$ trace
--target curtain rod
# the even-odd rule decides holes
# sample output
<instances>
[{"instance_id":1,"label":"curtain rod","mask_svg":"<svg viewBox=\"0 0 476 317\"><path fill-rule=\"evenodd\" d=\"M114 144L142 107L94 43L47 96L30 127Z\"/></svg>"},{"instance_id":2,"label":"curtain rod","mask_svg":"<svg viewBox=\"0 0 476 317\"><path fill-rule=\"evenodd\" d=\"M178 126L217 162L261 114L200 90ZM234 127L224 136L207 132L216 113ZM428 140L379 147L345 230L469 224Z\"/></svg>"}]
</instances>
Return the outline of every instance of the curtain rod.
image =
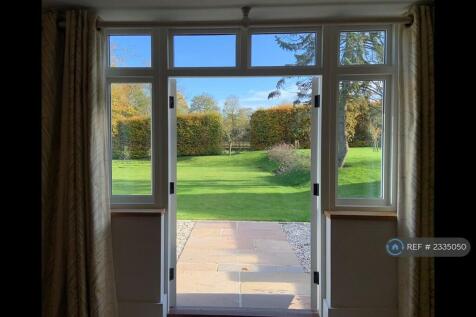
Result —
<instances>
[{"instance_id":1,"label":"curtain rod","mask_svg":"<svg viewBox=\"0 0 476 317\"><path fill-rule=\"evenodd\" d=\"M313 19L293 19L271 20L249 20L245 12L245 17L241 20L202 21L108 21L98 20L96 24L98 29L103 28L138 28L161 27L194 28L219 27L225 28L236 27L270 27L293 26L309 26L325 24L334 24L345 25L360 24L364 25L371 24L387 24L385 23L411 25L413 22L413 15L398 17L378 18L372 17L364 18L335 18ZM61 20L58 24L59 27L64 28L65 22Z\"/></svg>"},{"instance_id":2,"label":"curtain rod","mask_svg":"<svg viewBox=\"0 0 476 317\"><path fill-rule=\"evenodd\" d=\"M247 20L249 19L237 20L207 21L107 21L97 20L97 28L125 28L129 27L134 28L161 27L195 28L206 27L255 27L300 26L307 26L325 24L338 24L342 25L349 24L376 24L381 23L402 24L411 25L413 22L413 15L400 17L378 18L373 17L365 18L344 18L304 19L260 20Z\"/></svg>"}]
</instances>

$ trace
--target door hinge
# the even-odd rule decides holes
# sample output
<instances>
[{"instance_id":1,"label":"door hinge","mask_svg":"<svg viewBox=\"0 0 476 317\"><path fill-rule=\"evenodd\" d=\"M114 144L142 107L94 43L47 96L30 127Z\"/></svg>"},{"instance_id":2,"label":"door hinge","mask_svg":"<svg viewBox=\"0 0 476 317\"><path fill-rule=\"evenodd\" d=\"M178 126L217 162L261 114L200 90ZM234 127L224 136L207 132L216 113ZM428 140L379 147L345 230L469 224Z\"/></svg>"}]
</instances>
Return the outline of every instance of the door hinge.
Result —
<instances>
[{"instance_id":1,"label":"door hinge","mask_svg":"<svg viewBox=\"0 0 476 317\"><path fill-rule=\"evenodd\" d=\"M314 284L320 285L319 284L319 272L315 271L314 273L313 280Z\"/></svg>"},{"instance_id":2,"label":"door hinge","mask_svg":"<svg viewBox=\"0 0 476 317\"><path fill-rule=\"evenodd\" d=\"M170 190L170 194L174 194L175 192L175 184L174 182L170 182L169 187L170 187L169 192Z\"/></svg>"},{"instance_id":3,"label":"door hinge","mask_svg":"<svg viewBox=\"0 0 476 317\"><path fill-rule=\"evenodd\" d=\"M169 271L169 279L170 281L174 280L174 268L170 268Z\"/></svg>"},{"instance_id":4,"label":"door hinge","mask_svg":"<svg viewBox=\"0 0 476 317\"><path fill-rule=\"evenodd\" d=\"M320 106L320 95L315 95L314 98L314 106L317 108L321 107Z\"/></svg>"},{"instance_id":5,"label":"door hinge","mask_svg":"<svg viewBox=\"0 0 476 317\"><path fill-rule=\"evenodd\" d=\"M172 109L174 108L174 96L169 96L169 108Z\"/></svg>"},{"instance_id":6,"label":"door hinge","mask_svg":"<svg viewBox=\"0 0 476 317\"><path fill-rule=\"evenodd\" d=\"M314 183L313 186L313 195L315 196L319 196L319 185L318 183Z\"/></svg>"}]
</instances>

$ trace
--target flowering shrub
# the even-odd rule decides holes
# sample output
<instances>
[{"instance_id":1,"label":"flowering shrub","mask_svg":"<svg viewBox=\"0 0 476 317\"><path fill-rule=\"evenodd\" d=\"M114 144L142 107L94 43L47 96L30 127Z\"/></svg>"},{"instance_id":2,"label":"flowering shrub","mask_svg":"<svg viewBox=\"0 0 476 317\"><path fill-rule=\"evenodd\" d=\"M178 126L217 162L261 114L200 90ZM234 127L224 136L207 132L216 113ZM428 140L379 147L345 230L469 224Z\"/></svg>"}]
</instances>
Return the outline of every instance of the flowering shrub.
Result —
<instances>
[{"instance_id":1,"label":"flowering shrub","mask_svg":"<svg viewBox=\"0 0 476 317\"><path fill-rule=\"evenodd\" d=\"M303 156L298 153L293 145L288 144L284 143L280 143L270 148L267 152L268 158L272 161L276 162L278 166L274 173L279 175L288 174L292 172L301 171L309 171L310 164L309 159Z\"/></svg>"}]
</instances>

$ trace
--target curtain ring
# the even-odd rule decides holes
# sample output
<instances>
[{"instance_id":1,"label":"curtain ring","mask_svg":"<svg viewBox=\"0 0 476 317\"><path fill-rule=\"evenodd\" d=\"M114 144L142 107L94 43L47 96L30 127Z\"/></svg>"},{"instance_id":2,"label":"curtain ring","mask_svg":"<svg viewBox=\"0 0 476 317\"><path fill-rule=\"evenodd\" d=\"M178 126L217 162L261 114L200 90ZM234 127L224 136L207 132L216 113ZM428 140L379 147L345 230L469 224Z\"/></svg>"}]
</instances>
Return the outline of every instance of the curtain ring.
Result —
<instances>
[{"instance_id":1,"label":"curtain ring","mask_svg":"<svg viewBox=\"0 0 476 317\"><path fill-rule=\"evenodd\" d=\"M409 17L410 17L410 21L406 23L405 24L406 28L407 27L413 26L412 25L414 21L414 14L410 14Z\"/></svg>"}]
</instances>

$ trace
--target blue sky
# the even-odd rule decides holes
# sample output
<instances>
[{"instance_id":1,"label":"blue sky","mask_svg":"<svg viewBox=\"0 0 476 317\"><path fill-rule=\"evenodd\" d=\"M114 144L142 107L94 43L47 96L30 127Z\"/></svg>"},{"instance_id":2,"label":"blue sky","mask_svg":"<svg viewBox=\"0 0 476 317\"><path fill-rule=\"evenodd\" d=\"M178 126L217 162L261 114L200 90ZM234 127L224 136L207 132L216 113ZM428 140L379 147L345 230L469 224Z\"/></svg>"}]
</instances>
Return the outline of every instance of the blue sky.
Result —
<instances>
[{"instance_id":1,"label":"blue sky","mask_svg":"<svg viewBox=\"0 0 476 317\"><path fill-rule=\"evenodd\" d=\"M288 84L281 97L268 100L267 95L275 89L276 83L281 77L216 78L209 78L177 78L178 89L182 92L189 103L193 97L205 92L213 96L221 107L228 96L233 95L239 97L241 106L250 108L266 107L283 103L294 102L297 89L295 85L296 79L288 80ZM236 39L234 35L217 35L211 36L181 35L174 38L174 62L177 67L184 66L204 67L209 66L235 66L235 47ZM151 59L151 38L147 36L111 36L111 60L116 60L116 66L125 67L149 67ZM284 50L277 46L274 34L259 34L252 37L252 63L256 66L265 66L291 64L295 62L293 53Z\"/></svg>"},{"instance_id":2,"label":"blue sky","mask_svg":"<svg viewBox=\"0 0 476 317\"><path fill-rule=\"evenodd\" d=\"M295 85L296 77L289 81L287 88L282 93L281 97L268 100L267 95L275 89L276 83L282 77L220 77L216 78L208 77L203 77L199 78L177 78L177 87L184 95L190 106L191 100L194 96L205 92L213 96L217 101L219 106L222 107L226 99L230 95L234 95L239 98L241 106L256 109L262 107L267 107L284 103L292 103L295 99L297 89Z\"/></svg>"}]
</instances>

